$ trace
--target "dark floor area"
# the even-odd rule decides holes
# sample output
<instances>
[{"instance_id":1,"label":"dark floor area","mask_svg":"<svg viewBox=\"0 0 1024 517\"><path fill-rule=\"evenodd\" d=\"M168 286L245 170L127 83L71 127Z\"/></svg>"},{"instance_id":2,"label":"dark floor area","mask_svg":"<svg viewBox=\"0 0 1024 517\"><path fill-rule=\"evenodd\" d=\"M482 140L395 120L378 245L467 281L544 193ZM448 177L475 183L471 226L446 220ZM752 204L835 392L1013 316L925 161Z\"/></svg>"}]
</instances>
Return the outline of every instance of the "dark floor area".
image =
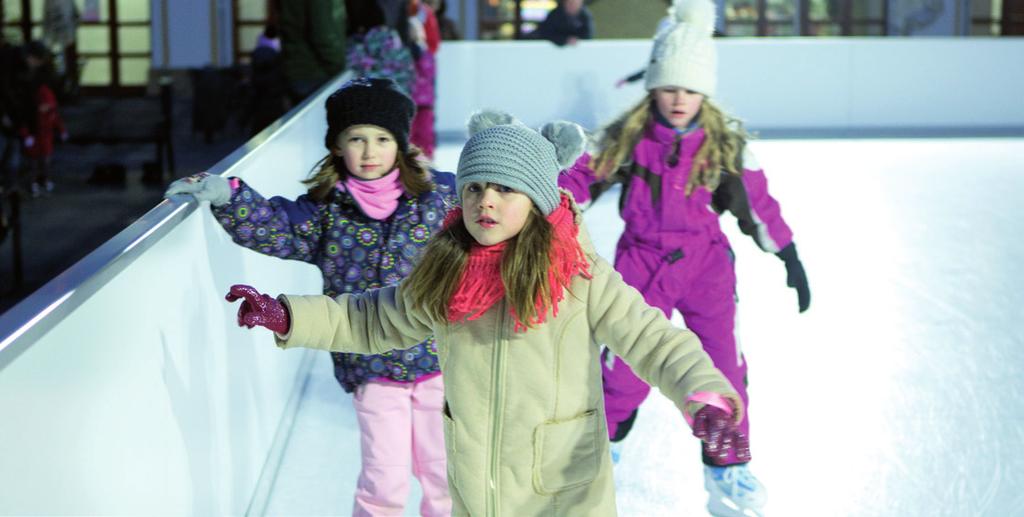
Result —
<instances>
[{"instance_id":1,"label":"dark floor area","mask_svg":"<svg viewBox=\"0 0 1024 517\"><path fill-rule=\"evenodd\" d=\"M24 170L14 178L4 178L4 213L10 211L11 180L20 193L21 248L23 269L21 286L17 285L14 267L15 252L10 231L0 244L0 313L6 311L122 230L160 202L166 185L173 177L165 170L162 183L148 185L143 182L143 163L155 161L156 147L153 143L84 144L75 142L84 140L82 132L99 122L88 120L85 113L75 122L75 106L68 106L64 115L73 132L71 143L57 145L50 171L55 187L51 194L33 198L30 192L30 174ZM245 141L247 133L230 123L208 143L202 134L193 134L191 120L191 99L178 99L173 104L173 142L175 157L174 177L179 177L211 167ZM124 186L101 186L88 183L96 165L120 162L126 169ZM140 115L136 103L116 102L116 108L102 113L104 123L132 127Z\"/></svg>"}]
</instances>

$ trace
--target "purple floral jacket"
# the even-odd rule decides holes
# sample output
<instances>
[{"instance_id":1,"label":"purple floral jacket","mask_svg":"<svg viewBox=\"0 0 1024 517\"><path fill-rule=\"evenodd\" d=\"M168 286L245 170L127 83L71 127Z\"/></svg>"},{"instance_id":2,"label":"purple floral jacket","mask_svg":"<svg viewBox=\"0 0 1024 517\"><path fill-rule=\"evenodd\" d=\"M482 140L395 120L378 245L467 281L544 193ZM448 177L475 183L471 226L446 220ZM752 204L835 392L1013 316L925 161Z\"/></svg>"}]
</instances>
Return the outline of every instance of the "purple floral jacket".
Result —
<instances>
[{"instance_id":1,"label":"purple floral jacket","mask_svg":"<svg viewBox=\"0 0 1024 517\"><path fill-rule=\"evenodd\" d=\"M334 297L344 293L356 293L379 287L396 285L410 273L417 258L434 232L439 229L448 210L457 204L454 176L450 173L433 172L435 189L417 197L403 195L395 212L387 220L379 221L365 216L350 193L338 187L322 202L315 201L305 194L293 201L280 197L266 198L240 180L228 203L212 209L219 223L229 232L236 243L264 254L284 259L300 260L318 266L323 276L324 294ZM336 379L348 393L367 381L375 379L414 383L418 378L436 374L439 370L435 341L431 338L407 350L396 350L380 355L333 353Z\"/></svg>"}]
</instances>

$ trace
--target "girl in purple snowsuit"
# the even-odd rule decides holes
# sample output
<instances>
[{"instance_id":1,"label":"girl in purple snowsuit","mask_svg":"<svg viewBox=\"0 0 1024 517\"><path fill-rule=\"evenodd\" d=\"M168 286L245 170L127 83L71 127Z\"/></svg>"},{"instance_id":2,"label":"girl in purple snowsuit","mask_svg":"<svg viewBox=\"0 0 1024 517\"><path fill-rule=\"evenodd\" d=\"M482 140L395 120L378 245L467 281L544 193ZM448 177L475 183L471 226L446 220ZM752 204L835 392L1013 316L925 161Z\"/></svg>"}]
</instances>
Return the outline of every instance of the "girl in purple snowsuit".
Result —
<instances>
[{"instance_id":1,"label":"girl in purple snowsuit","mask_svg":"<svg viewBox=\"0 0 1024 517\"><path fill-rule=\"evenodd\" d=\"M797 255L792 233L781 215L779 205L768 193L765 175L746 145L746 135L738 121L725 114L710 100L715 90L715 55L711 40L715 11L707 0L677 2L674 8L675 25L658 33L646 79L647 96L599 134L595 155L583 155L560 179L560 185L573 193L579 203L587 202L614 183L623 183L619 209L626 226L616 249L615 267L627 282L643 294L647 303L669 314L676 308L683 316L687 327L698 335L707 353L748 405L746 385L747 364L734 336L736 308L733 254L719 223L719 215L727 210L737 217L742 232L754 238L760 249L777 255L786 265L788 285L797 289L800 312L807 309L810 299L806 276ZM710 494L709 509L713 515L760 515L765 498L763 486L749 473L744 462L732 456L727 467L715 467L705 454L705 484ZM604 363L604 391L609 433L612 441L622 440L630 430L639 406L651 389L619 357L608 357ZM749 439L749 420L745 417L739 428Z\"/></svg>"}]
</instances>

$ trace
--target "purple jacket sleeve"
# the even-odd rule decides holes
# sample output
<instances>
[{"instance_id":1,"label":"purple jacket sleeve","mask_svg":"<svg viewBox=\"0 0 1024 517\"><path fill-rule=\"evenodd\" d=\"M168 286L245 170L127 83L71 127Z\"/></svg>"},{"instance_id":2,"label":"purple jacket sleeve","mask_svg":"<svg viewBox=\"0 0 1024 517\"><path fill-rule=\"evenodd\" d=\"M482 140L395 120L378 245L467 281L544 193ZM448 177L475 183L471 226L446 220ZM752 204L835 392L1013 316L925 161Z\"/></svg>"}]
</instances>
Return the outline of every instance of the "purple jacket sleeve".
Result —
<instances>
[{"instance_id":1,"label":"purple jacket sleeve","mask_svg":"<svg viewBox=\"0 0 1024 517\"><path fill-rule=\"evenodd\" d=\"M322 234L319 205L304 194L294 201L279 197L267 199L240 180L228 204L211 208L218 221L236 243L261 253L279 258L314 262L317 255Z\"/></svg>"},{"instance_id":2,"label":"purple jacket sleeve","mask_svg":"<svg viewBox=\"0 0 1024 517\"><path fill-rule=\"evenodd\" d=\"M572 193L577 203L584 204L591 200L590 186L598 181L593 170L588 166L591 158L588 153L584 153L572 166L561 173L558 178L558 183L559 187L567 190Z\"/></svg>"},{"instance_id":3,"label":"purple jacket sleeve","mask_svg":"<svg viewBox=\"0 0 1024 517\"><path fill-rule=\"evenodd\" d=\"M719 187L714 191L713 202L716 210L720 212L728 210L737 218L740 229L743 233L752 237L761 249L767 252L776 253L791 243L793 239L792 232L782 217L779 204L768 192L767 179L763 171L749 152L745 150L742 176L723 173Z\"/></svg>"}]
</instances>

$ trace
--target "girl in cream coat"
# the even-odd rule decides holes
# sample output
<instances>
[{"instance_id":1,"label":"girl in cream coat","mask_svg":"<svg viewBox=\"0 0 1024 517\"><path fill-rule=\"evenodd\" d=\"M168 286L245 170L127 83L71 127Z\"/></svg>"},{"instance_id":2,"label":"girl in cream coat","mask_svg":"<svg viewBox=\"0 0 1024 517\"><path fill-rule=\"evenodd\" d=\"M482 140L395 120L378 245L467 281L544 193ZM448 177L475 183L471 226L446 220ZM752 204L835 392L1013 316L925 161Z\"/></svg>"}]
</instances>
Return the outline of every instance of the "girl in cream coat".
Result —
<instances>
[{"instance_id":1,"label":"girl in cream coat","mask_svg":"<svg viewBox=\"0 0 1024 517\"><path fill-rule=\"evenodd\" d=\"M615 515L616 509L603 400L599 343L607 343L644 379L674 401L693 426L693 433L724 457L735 449L745 455L746 443L734 424L742 418L743 404L727 380L715 369L694 333L674 327L596 253L580 223L580 213L568 193L557 190L557 175L582 151L583 135L578 125L561 122L546 125L539 134L503 113L483 112L470 120L470 138L459 159L457 183L462 208L451 211L411 276L397 286L334 298L323 296L284 296L274 299L247 286L233 286L227 300L244 300L239 310L239 325L270 327L282 348L303 347L368 354L415 344L434 333L445 380L444 428L454 515Z\"/></svg>"}]
</instances>

